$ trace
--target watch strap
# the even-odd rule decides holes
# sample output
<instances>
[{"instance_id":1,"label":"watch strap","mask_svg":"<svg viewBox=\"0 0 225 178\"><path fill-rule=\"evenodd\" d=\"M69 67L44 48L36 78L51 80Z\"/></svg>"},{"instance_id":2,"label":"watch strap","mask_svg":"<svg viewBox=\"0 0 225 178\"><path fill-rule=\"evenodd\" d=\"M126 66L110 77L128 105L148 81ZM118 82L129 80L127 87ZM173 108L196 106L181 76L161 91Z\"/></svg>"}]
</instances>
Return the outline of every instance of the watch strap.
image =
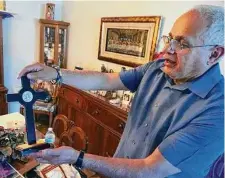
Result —
<instances>
[{"instance_id":1,"label":"watch strap","mask_svg":"<svg viewBox=\"0 0 225 178\"><path fill-rule=\"evenodd\" d=\"M82 169L83 160L84 154L85 152L82 150L81 150L77 160L74 165L75 165L76 168L81 169Z\"/></svg>"}]
</instances>

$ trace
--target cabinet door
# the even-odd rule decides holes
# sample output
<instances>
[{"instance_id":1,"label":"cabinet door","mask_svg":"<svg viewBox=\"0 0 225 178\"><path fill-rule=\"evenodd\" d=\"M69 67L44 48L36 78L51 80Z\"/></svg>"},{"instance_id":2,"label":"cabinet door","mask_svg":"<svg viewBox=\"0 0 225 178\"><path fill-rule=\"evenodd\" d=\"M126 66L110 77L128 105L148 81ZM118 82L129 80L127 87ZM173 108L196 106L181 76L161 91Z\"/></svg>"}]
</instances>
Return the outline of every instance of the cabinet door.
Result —
<instances>
[{"instance_id":1,"label":"cabinet door","mask_svg":"<svg viewBox=\"0 0 225 178\"><path fill-rule=\"evenodd\" d=\"M62 114L68 117L69 119L69 112L68 114L69 110L69 104L64 98L60 97L58 99L58 103L57 108L58 106L57 110L57 114Z\"/></svg>"},{"instance_id":2,"label":"cabinet door","mask_svg":"<svg viewBox=\"0 0 225 178\"><path fill-rule=\"evenodd\" d=\"M102 145L103 141L102 140L103 133L103 129L98 123L97 124L93 118L82 112L75 109L76 108L71 108L71 113L69 118L73 121L75 126L79 127L84 131L86 136L87 136L88 142L88 147L87 152L93 154L99 155L102 151Z\"/></svg>"},{"instance_id":3,"label":"cabinet door","mask_svg":"<svg viewBox=\"0 0 225 178\"><path fill-rule=\"evenodd\" d=\"M55 60L56 50L55 51L56 43L56 27L52 25L42 25L41 30L41 52L40 56L42 60L41 62L43 62L47 65L55 64Z\"/></svg>"},{"instance_id":4,"label":"cabinet door","mask_svg":"<svg viewBox=\"0 0 225 178\"><path fill-rule=\"evenodd\" d=\"M101 155L107 157L113 157L114 154L119 143L120 139L121 138L116 135L112 133L107 129L104 129L104 133L103 136L104 134L103 145L103 150Z\"/></svg>"},{"instance_id":5,"label":"cabinet door","mask_svg":"<svg viewBox=\"0 0 225 178\"><path fill-rule=\"evenodd\" d=\"M67 40L67 28L59 26L58 33L58 41L57 54L58 58L57 61L58 65L62 68L65 68L66 66L66 62L67 62L66 60L67 56L66 56Z\"/></svg>"}]
</instances>

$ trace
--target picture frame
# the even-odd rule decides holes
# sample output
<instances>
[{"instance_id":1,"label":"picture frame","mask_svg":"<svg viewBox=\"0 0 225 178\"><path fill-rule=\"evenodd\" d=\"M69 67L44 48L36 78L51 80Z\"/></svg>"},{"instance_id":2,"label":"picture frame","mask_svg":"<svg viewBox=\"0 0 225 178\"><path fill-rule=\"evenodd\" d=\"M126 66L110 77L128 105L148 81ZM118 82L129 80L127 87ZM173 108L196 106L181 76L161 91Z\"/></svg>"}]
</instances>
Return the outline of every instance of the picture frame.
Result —
<instances>
[{"instance_id":1,"label":"picture frame","mask_svg":"<svg viewBox=\"0 0 225 178\"><path fill-rule=\"evenodd\" d=\"M45 7L45 18L49 20L54 20L55 12L55 4L51 3L47 3Z\"/></svg>"},{"instance_id":2,"label":"picture frame","mask_svg":"<svg viewBox=\"0 0 225 178\"><path fill-rule=\"evenodd\" d=\"M146 63L152 60L155 50L158 37L161 19L161 16L133 16L129 17L105 17L101 18L100 33L99 42L98 59L109 62L115 63L132 67L135 67Z\"/></svg>"},{"instance_id":3,"label":"picture frame","mask_svg":"<svg viewBox=\"0 0 225 178\"><path fill-rule=\"evenodd\" d=\"M80 178L82 177L84 173L81 171L77 169L73 166L69 164L65 164L55 165L39 163L41 164L36 167L35 171L38 175L39 177L46 178L56 178L54 177L61 178L72 178L70 177Z\"/></svg>"},{"instance_id":4,"label":"picture frame","mask_svg":"<svg viewBox=\"0 0 225 178\"><path fill-rule=\"evenodd\" d=\"M125 107L126 108L131 104L134 94L129 91L124 91L123 95L122 96L122 107Z\"/></svg>"},{"instance_id":5,"label":"picture frame","mask_svg":"<svg viewBox=\"0 0 225 178\"><path fill-rule=\"evenodd\" d=\"M42 170L41 171L41 172L44 177L45 178L50 178L55 176L60 177L67 178L65 173L60 165L56 166L58 165L50 165L46 167Z\"/></svg>"},{"instance_id":6,"label":"picture frame","mask_svg":"<svg viewBox=\"0 0 225 178\"><path fill-rule=\"evenodd\" d=\"M0 11L6 11L6 1L5 0L1 0L0 3Z\"/></svg>"}]
</instances>

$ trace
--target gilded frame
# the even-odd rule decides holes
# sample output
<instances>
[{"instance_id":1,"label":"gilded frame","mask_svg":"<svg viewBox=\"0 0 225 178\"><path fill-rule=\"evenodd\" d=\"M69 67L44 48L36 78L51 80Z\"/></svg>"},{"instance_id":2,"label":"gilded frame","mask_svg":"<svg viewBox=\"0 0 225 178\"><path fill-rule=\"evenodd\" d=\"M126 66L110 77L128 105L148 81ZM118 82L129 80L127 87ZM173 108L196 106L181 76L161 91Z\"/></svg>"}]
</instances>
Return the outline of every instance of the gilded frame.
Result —
<instances>
[{"instance_id":1,"label":"gilded frame","mask_svg":"<svg viewBox=\"0 0 225 178\"><path fill-rule=\"evenodd\" d=\"M130 17L105 17L101 18L100 33L99 42L98 59L109 62L115 63L132 67L135 67L146 63L152 60L156 47L161 19L161 16L132 16Z\"/></svg>"}]
</instances>

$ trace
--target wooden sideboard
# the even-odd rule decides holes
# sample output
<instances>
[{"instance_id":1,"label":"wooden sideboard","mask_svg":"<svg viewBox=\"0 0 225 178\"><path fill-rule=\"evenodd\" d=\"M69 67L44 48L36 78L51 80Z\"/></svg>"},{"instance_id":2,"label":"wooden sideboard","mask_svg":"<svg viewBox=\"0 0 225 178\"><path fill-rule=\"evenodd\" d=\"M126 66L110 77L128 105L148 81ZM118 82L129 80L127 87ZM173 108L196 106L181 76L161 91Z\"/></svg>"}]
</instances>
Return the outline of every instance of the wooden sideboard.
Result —
<instances>
[{"instance_id":1,"label":"wooden sideboard","mask_svg":"<svg viewBox=\"0 0 225 178\"><path fill-rule=\"evenodd\" d=\"M3 38L2 25L3 17L0 13L0 115L3 115L8 113L8 105L7 105L5 96L7 92L8 91L6 87L4 87L4 78L3 61Z\"/></svg>"},{"instance_id":2,"label":"wooden sideboard","mask_svg":"<svg viewBox=\"0 0 225 178\"><path fill-rule=\"evenodd\" d=\"M58 97L58 101L57 114L65 115L74 126L79 127L83 130L87 137L88 141L88 147L87 152L93 154L110 157L112 157L117 147L124 129L128 113L120 108L112 105L104 98L96 97L98 96L66 85L62 85L59 91ZM54 132L61 132L59 128ZM62 133L56 133L56 135L60 135Z\"/></svg>"},{"instance_id":3,"label":"wooden sideboard","mask_svg":"<svg viewBox=\"0 0 225 178\"><path fill-rule=\"evenodd\" d=\"M7 91L7 87L6 89L5 87L0 85L0 115L3 115L8 113L8 106L6 100L6 94L8 90Z\"/></svg>"}]
</instances>

